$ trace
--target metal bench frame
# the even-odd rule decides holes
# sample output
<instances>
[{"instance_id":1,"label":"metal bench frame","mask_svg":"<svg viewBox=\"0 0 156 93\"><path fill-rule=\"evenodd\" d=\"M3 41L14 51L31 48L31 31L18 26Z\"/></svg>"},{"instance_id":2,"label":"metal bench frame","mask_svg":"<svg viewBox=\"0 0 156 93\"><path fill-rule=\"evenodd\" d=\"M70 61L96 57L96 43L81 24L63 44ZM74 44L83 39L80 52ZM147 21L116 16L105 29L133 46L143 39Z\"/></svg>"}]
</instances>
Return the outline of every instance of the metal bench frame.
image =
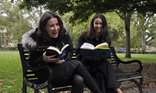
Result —
<instances>
[{"instance_id":1,"label":"metal bench frame","mask_svg":"<svg viewBox=\"0 0 156 93\"><path fill-rule=\"evenodd\" d=\"M27 87L33 88L34 89L34 93L39 93L39 90L42 89L47 88L48 92L49 93L55 93L61 91L71 90L71 86L70 85L68 86L56 87L52 86L50 80L51 82L51 77L49 77L47 81L43 82L40 82L37 78L34 73L34 71L43 69L47 69L49 72L50 76L52 76L52 69L47 66L41 67L32 68L28 63L29 51L27 51L23 48L21 43L18 43L18 48L20 56L22 66L23 76L23 80L22 93L27 93ZM115 75L117 79L118 83L119 81L121 85L123 81L130 81L134 82L137 86L140 92L141 93L143 93L142 89L143 79L143 73L142 75L143 66L141 62L142 61L137 60L123 61L120 59L118 57L114 48L112 46L111 49L111 59L109 59L109 60L112 65L114 69ZM135 71L131 72L122 71L122 68L120 68L120 64L126 65L129 64L134 64L132 63L137 63L139 65ZM76 49L73 49L73 54L72 59L76 59L76 52L75 54Z\"/></svg>"},{"instance_id":2,"label":"metal bench frame","mask_svg":"<svg viewBox=\"0 0 156 93\"><path fill-rule=\"evenodd\" d=\"M138 88L140 93L143 93L142 87L143 81L143 73L142 75L143 71L143 65L141 61L139 60L134 60L124 61L119 58L118 57L116 54L116 52L114 48L113 47L109 48L111 49L111 54L112 56L110 60L109 58L110 63L114 66L113 67L115 74L116 77L118 82L120 82L120 84L121 84L126 81L130 81L135 83ZM128 71L131 66L131 64L135 64L138 66L132 71ZM127 68L123 70L124 69L121 67ZM123 65L122 67L119 65Z\"/></svg>"}]
</instances>

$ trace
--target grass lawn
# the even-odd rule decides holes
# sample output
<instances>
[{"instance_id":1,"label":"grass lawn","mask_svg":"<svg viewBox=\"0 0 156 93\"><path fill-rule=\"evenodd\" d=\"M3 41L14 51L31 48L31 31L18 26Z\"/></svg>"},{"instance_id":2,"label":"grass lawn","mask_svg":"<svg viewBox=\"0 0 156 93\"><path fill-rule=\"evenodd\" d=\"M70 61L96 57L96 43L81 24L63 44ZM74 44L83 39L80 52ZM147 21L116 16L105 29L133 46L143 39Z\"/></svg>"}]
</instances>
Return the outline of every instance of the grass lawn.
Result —
<instances>
[{"instance_id":1,"label":"grass lawn","mask_svg":"<svg viewBox=\"0 0 156 93\"><path fill-rule=\"evenodd\" d=\"M22 78L21 65L18 53L17 51L0 51L0 93L21 93Z\"/></svg>"},{"instance_id":2,"label":"grass lawn","mask_svg":"<svg viewBox=\"0 0 156 93\"><path fill-rule=\"evenodd\" d=\"M156 63L156 54L131 54L131 58L125 58L125 54L121 53L116 54L119 55L117 56L123 60L128 60L137 59L143 62L144 63Z\"/></svg>"},{"instance_id":3,"label":"grass lawn","mask_svg":"<svg viewBox=\"0 0 156 93\"><path fill-rule=\"evenodd\" d=\"M17 51L0 51L0 93L21 93L22 81L22 73L20 60L19 55ZM142 61L142 62L146 62L146 63L148 62L153 63L155 62L156 64L156 54L132 54L132 58L130 59L138 59ZM119 53L118 56L123 60L131 60L128 58L124 58L125 54Z\"/></svg>"}]
</instances>

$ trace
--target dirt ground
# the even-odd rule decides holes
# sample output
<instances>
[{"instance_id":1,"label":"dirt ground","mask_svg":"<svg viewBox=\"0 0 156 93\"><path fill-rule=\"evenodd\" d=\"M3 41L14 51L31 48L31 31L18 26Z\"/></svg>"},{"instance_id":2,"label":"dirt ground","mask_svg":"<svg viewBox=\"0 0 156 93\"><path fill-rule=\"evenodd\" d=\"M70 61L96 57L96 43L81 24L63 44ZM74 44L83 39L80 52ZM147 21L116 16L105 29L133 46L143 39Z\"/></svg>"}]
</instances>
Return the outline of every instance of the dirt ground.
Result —
<instances>
[{"instance_id":1,"label":"dirt ground","mask_svg":"<svg viewBox=\"0 0 156 93\"><path fill-rule=\"evenodd\" d=\"M143 72L144 78L144 85L148 85L148 83L150 87L150 82L152 84L156 83L156 63L145 63L143 64L144 66Z\"/></svg>"},{"instance_id":2,"label":"dirt ground","mask_svg":"<svg viewBox=\"0 0 156 93\"><path fill-rule=\"evenodd\" d=\"M144 78L143 85L143 93L156 93L156 63L144 63L143 66L144 66L143 71ZM139 93L138 88L137 90L136 86L125 87L126 84L123 84L122 88L124 92L125 93ZM128 84L130 84L129 82Z\"/></svg>"}]
</instances>

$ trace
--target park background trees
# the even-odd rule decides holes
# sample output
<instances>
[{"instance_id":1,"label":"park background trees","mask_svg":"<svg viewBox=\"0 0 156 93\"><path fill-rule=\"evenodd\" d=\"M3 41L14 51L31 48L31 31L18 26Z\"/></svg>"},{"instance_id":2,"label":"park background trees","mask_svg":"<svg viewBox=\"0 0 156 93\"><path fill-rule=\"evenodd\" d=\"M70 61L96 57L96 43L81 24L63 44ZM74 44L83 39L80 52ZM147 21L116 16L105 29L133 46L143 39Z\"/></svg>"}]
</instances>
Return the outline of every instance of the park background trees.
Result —
<instances>
[{"instance_id":1,"label":"park background trees","mask_svg":"<svg viewBox=\"0 0 156 93\"><path fill-rule=\"evenodd\" d=\"M9 1L11 0L1 0L0 3L0 31L1 29L0 36L0 47L6 48L7 47L16 47L17 42L20 42L22 34L27 31L31 29L31 28L36 26L36 24L38 21L38 17L40 16L39 13L40 15L40 10L39 9L35 10L35 9L31 11L31 12L25 9L23 9L21 10L18 5L19 5L20 2L13 3Z\"/></svg>"},{"instance_id":2,"label":"park background trees","mask_svg":"<svg viewBox=\"0 0 156 93\"><path fill-rule=\"evenodd\" d=\"M140 48L142 51L142 53L145 53L147 44L148 45L153 46L155 46L155 32L156 34L155 27L155 18L154 14L156 7L156 2L153 0L117 0L119 1L113 0L23 0L22 5L20 0L16 0L16 5L14 2L14 5L19 6L18 4L20 3L20 9L17 11L25 11L23 12L27 14L22 14L23 17L22 17L28 25L21 23L23 22L17 22L17 23L21 24L16 27L19 27L23 24L24 27L29 27L26 29L21 26L19 30L15 30L15 35L18 31L19 32L20 36L15 36L16 38L18 37L19 38L14 40L20 41L21 35L24 32L33 27L35 27L31 25L37 25L37 21L42 13L44 9L49 9L58 13L63 19L69 32L72 37L74 45L76 46L77 41L78 37L82 32L86 30L90 22L90 20L95 13L104 13L108 21L109 25L110 32L112 40L112 46L116 47L120 47L122 46L126 48L126 57L131 57L130 53L130 49L134 48L139 50ZM28 15L26 19L23 15ZM15 12L16 16L19 12ZM29 11L25 10L26 7ZM35 16L34 14L39 14ZM21 28L22 28L24 29L20 30ZM15 18L19 19L18 17ZM14 0L12 0L13 3Z\"/></svg>"},{"instance_id":3,"label":"park background trees","mask_svg":"<svg viewBox=\"0 0 156 93\"><path fill-rule=\"evenodd\" d=\"M99 13L112 12L112 11L116 12L119 16L124 22L126 44L126 57L131 57L130 52L130 34L131 18L133 13L136 12L141 14L146 17L147 13L153 14L156 10L156 1L154 0L117 0L119 1L113 0L58 0L60 1L56 0L45 1L37 0L24 0L23 5L30 9L31 6L36 7L37 7L40 5L45 5L45 9L46 8L50 9L54 11L58 11L61 14L68 13L66 12L72 11L74 14L72 18L71 16L71 20L80 20L80 22L83 21L87 20L93 13ZM71 21L74 22L76 21Z\"/></svg>"}]
</instances>

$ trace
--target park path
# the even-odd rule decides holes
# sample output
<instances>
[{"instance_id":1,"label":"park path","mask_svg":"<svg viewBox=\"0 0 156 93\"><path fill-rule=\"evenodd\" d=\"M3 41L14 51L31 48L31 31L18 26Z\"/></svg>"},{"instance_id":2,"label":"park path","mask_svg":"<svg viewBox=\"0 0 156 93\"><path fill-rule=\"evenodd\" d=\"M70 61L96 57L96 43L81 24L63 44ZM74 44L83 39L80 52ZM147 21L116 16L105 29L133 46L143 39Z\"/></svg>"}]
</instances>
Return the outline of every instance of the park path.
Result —
<instances>
[{"instance_id":1,"label":"park path","mask_svg":"<svg viewBox=\"0 0 156 93\"><path fill-rule=\"evenodd\" d=\"M143 88L143 93L156 93L156 87L151 87L153 88L147 87L145 88ZM124 93L139 93L138 89L136 88L130 88L132 89L124 90Z\"/></svg>"}]
</instances>

